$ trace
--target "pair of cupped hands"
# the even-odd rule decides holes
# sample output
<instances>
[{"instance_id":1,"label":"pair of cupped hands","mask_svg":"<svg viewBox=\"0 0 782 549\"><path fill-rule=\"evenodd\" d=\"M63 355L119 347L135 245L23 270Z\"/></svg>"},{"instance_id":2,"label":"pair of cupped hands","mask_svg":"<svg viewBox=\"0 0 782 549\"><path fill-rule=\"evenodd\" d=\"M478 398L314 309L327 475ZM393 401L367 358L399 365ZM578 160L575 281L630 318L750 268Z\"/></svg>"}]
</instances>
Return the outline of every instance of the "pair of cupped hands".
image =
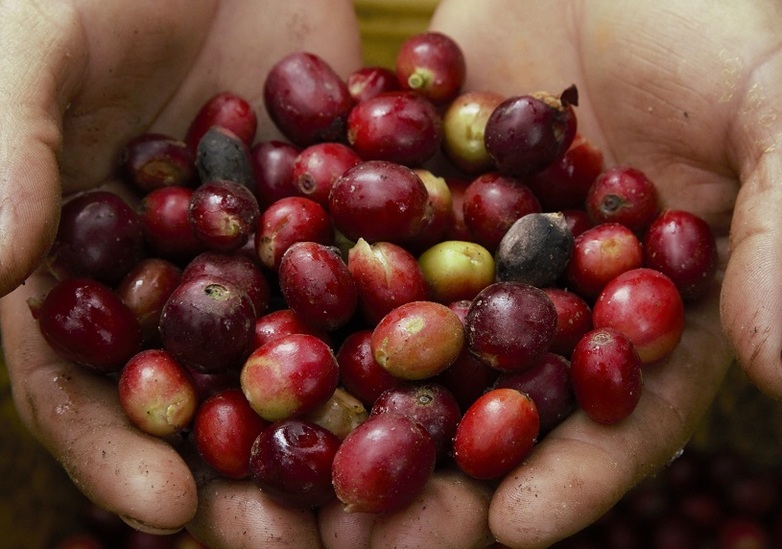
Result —
<instances>
[{"instance_id":1,"label":"pair of cupped hands","mask_svg":"<svg viewBox=\"0 0 782 549\"><path fill-rule=\"evenodd\" d=\"M131 2L14 0L0 4L0 242L0 311L2 339L16 404L25 423L89 498L140 529L163 532L185 527L212 547L481 547L496 539L511 547L545 547L593 522L640 479L664 466L685 444L708 407L734 357L761 389L773 396L782 396L782 272L777 258L782 244L782 112L775 94L782 88L782 5L770 0L687 2L661 0L657 2L442 0L430 26L455 38L465 52L468 69L466 88L515 95L540 90L558 92L575 82L579 89L579 131L604 151L607 165L630 164L644 171L659 187L663 206L686 209L706 218L718 236L721 260L718 281L709 296L688 308L686 330L679 347L666 361L646 368L643 398L631 416L615 426L600 426L578 411L542 440L527 460L492 489L454 472L437 473L410 508L385 516L344 513L337 502L315 513L278 506L250 483L196 476L170 444L141 434L124 418L111 383L60 359L42 340L25 300L44 294L52 281L36 269L55 236L62 196L101 185L111 177L119 150L128 139L147 130L182 136L196 110L212 94L229 89L251 100L261 116L257 140L279 137L262 109L262 85L271 65L291 50L315 51L344 76L361 65L359 31L351 1L176 0Z\"/></svg>"}]
</instances>

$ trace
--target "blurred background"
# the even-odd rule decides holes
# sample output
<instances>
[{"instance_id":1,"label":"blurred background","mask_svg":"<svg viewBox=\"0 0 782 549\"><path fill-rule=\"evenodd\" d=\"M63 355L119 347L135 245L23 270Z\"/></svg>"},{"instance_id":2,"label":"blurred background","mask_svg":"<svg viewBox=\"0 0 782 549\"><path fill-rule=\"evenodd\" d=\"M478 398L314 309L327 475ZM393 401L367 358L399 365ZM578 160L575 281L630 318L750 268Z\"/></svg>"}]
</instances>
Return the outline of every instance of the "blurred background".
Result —
<instances>
[{"instance_id":1,"label":"blurred background","mask_svg":"<svg viewBox=\"0 0 782 549\"><path fill-rule=\"evenodd\" d=\"M725 526L736 522L735 532L761 527L768 548L782 546L782 477L778 469L782 448L782 406L759 393L738 368L734 367L712 408L681 457L666 469L628 495L605 519L577 538L564 543L562 547L737 547L724 534ZM31 549L60 546L73 535L101 528L119 532L128 540L130 533L111 517L94 508L78 491L61 468L29 434L16 416L5 366L0 358L0 527L0 547L7 549ZM395 52L406 37L425 30L437 0L354 0L363 38L365 64L393 67ZM195 541L184 536L173 536L156 544L148 539L123 542L128 547L199 547ZM682 523L682 519L690 524L689 530ZM67 547L90 547L84 544Z\"/></svg>"}]
</instances>

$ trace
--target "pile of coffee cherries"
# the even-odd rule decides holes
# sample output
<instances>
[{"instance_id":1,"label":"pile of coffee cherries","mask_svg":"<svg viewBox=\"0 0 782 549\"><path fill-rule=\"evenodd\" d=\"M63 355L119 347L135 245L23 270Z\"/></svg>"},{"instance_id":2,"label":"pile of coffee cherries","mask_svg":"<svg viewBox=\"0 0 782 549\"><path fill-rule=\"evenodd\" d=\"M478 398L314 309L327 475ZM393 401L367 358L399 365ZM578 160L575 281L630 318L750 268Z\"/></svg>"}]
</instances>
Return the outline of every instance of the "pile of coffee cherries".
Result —
<instances>
[{"instance_id":1,"label":"pile of coffee cherries","mask_svg":"<svg viewBox=\"0 0 782 549\"><path fill-rule=\"evenodd\" d=\"M437 467L457 467L470 477L493 482L519 465L541 439L578 408L602 424L616 424L632 413L643 391L643 369L668 357L683 336L686 303L700 299L713 283L717 257L714 236L703 219L685 211L662 209L654 182L632 166L605 166L602 152L577 131L578 88L505 97L489 92L462 92L467 67L458 44L446 35L430 32L411 37L398 51L396 70L366 66L343 79L318 55L299 51L280 59L265 78L264 107L284 139L255 142L257 114L243 97L227 91L212 98L195 115L185 136L143 134L128 142L119 159L124 178L139 195L137 204L101 189L85 192L64 203L58 235L46 264L58 281L46 296L29 302L45 340L64 357L117 380L119 402L131 421L144 433L187 440L208 467L231 479L249 478L281 503L314 509L337 497L348 511L389 513L413 501Z\"/></svg>"}]
</instances>

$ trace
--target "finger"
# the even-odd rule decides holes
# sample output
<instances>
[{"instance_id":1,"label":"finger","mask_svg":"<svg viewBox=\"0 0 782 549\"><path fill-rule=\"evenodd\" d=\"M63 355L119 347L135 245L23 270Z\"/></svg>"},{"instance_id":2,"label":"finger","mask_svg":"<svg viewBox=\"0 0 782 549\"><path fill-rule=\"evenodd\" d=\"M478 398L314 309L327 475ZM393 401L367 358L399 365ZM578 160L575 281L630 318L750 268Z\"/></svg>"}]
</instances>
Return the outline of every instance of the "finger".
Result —
<instances>
[{"instance_id":1,"label":"finger","mask_svg":"<svg viewBox=\"0 0 782 549\"><path fill-rule=\"evenodd\" d=\"M273 548L277 547L311 549L321 547L315 515L310 511L282 506L274 502L250 481L234 481L217 478L208 482L199 489L199 507L194 519L187 527L190 532L209 547L256 547Z\"/></svg>"},{"instance_id":2,"label":"finger","mask_svg":"<svg viewBox=\"0 0 782 549\"><path fill-rule=\"evenodd\" d=\"M60 190L56 156L61 144L57 98L69 88L67 75L78 73L78 55L66 56L53 32L51 21L59 16L57 6L53 5L47 16L33 17L37 13L24 3L4 3L0 11L0 16L7 23L6 30L0 34L0 47L4 53L0 60L0 295L6 294L24 280L34 269L54 238L58 222Z\"/></svg>"},{"instance_id":3,"label":"finger","mask_svg":"<svg viewBox=\"0 0 782 549\"><path fill-rule=\"evenodd\" d=\"M23 285L0 301L0 325L3 335L3 342L15 403L25 424L62 465L82 492L97 505L119 515L136 528L156 532L178 530L194 516L197 504L196 485L190 470L173 447L160 439L143 434L130 424L119 405L115 382L59 358L46 344L27 306L27 298L43 296L50 282L44 276L35 274Z\"/></svg>"},{"instance_id":4,"label":"finger","mask_svg":"<svg viewBox=\"0 0 782 549\"><path fill-rule=\"evenodd\" d=\"M723 293L722 319L726 334L734 347L738 361L752 380L760 389L777 398L782 397L782 275L779 268L778 254L782 246L782 223L780 217L782 202L782 112L771 94L782 84L782 60L778 52L752 71L753 79L745 85L747 92L743 101L739 102L730 145L740 171L742 186L737 199L731 230L731 255L726 272Z\"/></svg>"},{"instance_id":5,"label":"finger","mask_svg":"<svg viewBox=\"0 0 782 549\"><path fill-rule=\"evenodd\" d=\"M528 460L507 476L499 486L492 500L489 517L490 528L499 541L513 547L530 548L547 546L574 533L598 519L641 479L660 468L682 449L714 397L731 362L731 355L717 323L717 300L715 295L708 302L688 310L687 331L682 342L667 362L646 366L643 394L638 406L628 418L615 425L602 426L592 421L582 412L577 412L551 433L535 447Z\"/></svg>"},{"instance_id":6,"label":"finger","mask_svg":"<svg viewBox=\"0 0 782 549\"><path fill-rule=\"evenodd\" d=\"M488 529L488 505L491 491L483 484L454 471L437 471L421 495L404 510L386 515L377 515L345 512L336 500L320 511L319 520L323 542L326 547L343 549L373 547L420 547L423 539L427 547L449 549L486 547L493 539Z\"/></svg>"}]
</instances>

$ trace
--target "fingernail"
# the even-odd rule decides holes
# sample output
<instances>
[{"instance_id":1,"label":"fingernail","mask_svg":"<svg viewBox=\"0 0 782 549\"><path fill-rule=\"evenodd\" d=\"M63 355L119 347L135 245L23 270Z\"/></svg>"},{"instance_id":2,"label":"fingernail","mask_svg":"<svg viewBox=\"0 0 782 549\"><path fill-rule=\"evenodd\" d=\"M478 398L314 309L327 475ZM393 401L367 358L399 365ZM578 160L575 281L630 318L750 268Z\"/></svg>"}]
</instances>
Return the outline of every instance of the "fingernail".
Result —
<instances>
[{"instance_id":1,"label":"fingernail","mask_svg":"<svg viewBox=\"0 0 782 549\"><path fill-rule=\"evenodd\" d=\"M167 529L154 527L137 520L132 517L120 515L120 518L131 527L142 532L155 535L167 535L174 534L180 531L182 528Z\"/></svg>"}]
</instances>

